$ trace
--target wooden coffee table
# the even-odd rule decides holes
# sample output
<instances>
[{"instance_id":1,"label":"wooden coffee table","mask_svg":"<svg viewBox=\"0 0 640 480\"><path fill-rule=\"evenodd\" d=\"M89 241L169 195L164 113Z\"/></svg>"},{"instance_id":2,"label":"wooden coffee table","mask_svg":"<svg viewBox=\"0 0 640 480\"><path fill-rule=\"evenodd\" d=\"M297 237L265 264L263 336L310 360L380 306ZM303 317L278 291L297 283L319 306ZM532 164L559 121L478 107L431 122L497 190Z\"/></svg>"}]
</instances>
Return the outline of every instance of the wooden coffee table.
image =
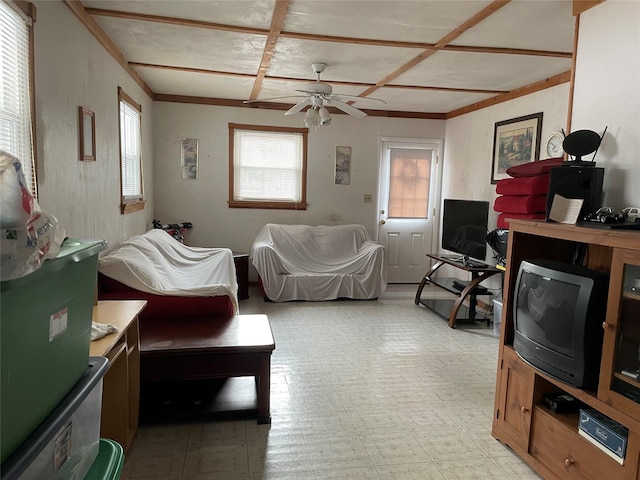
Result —
<instances>
[{"instance_id":1,"label":"wooden coffee table","mask_svg":"<svg viewBox=\"0 0 640 480\"><path fill-rule=\"evenodd\" d=\"M149 382L195 380L251 376L255 377L257 393L257 423L262 424L270 424L270 377L271 355L276 346L267 315L237 315L228 319L210 318L158 318L140 324L140 352L141 382Z\"/></svg>"}]
</instances>

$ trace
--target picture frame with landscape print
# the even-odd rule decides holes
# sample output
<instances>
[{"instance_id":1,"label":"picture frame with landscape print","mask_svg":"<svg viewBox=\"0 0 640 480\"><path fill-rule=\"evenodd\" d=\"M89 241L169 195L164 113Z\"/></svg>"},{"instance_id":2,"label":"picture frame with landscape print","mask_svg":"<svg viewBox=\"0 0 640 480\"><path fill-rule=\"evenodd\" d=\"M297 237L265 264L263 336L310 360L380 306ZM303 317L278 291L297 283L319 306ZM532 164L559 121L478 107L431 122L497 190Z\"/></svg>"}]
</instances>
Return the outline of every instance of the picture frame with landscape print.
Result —
<instances>
[{"instance_id":1,"label":"picture frame with landscape print","mask_svg":"<svg viewBox=\"0 0 640 480\"><path fill-rule=\"evenodd\" d=\"M199 140L191 138L182 138L181 147L181 178L185 180L194 180L198 179L198 156Z\"/></svg>"},{"instance_id":2,"label":"picture frame with landscape print","mask_svg":"<svg viewBox=\"0 0 640 480\"><path fill-rule=\"evenodd\" d=\"M519 117L495 123L491 183L496 184L499 180L510 177L506 172L508 168L519 165L539 160L541 137L541 132L543 113L538 113Z\"/></svg>"},{"instance_id":3,"label":"picture frame with landscape print","mask_svg":"<svg viewBox=\"0 0 640 480\"><path fill-rule=\"evenodd\" d=\"M350 185L351 165L351 147L347 146L336 146L335 180L335 185Z\"/></svg>"}]
</instances>

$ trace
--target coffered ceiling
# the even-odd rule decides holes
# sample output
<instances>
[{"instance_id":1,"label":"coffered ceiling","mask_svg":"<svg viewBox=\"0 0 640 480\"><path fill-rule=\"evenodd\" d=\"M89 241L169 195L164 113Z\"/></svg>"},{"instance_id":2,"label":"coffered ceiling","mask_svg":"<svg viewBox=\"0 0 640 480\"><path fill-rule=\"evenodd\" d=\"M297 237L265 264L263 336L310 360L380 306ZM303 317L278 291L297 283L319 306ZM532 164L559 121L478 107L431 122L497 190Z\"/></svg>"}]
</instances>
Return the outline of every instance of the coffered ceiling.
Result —
<instances>
[{"instance_id":1,"label":"coffered ceiling","mask_svg":"<svg viewBox=\"0 0 640 480\"><path fill-rule=\"evenodd\" d=\"M317 79L310 64L321 61L328 65L320 79L332 85L335 93L371 115L429 118L447 118L526 93L570 81L575 19L571 0L522 0L500 1L478 0L219 0L141 0L131 1L109 0L64 0L155 99L287 110L301 99L293 97L304 84Z\"/></svg>"}]
</instances>

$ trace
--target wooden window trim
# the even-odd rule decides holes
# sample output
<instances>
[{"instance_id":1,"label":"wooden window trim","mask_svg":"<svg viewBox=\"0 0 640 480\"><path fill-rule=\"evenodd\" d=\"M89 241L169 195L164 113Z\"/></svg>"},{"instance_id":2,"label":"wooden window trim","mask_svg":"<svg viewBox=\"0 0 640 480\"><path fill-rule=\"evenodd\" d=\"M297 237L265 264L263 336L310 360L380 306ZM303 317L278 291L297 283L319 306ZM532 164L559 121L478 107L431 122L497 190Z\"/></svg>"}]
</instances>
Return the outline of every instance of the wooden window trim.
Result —
<instances>
[{"instance_id":1,"label":"wooden window trim","mask_svg":"<svg viewBox=\"0 0 640 480\"><path fill-rule=\"evenodd\" d=\"M286 210L306 210L308 206L307 201L307 170L308 148L308 128L302 128L258 125L229 123L229 185L228 189L229 193L228 204L229 208L275 209ZM269 132L290 133L297 133L302 134L303 142L301 181L301 202L252 201L242 201L234 199L234 134L236 129L245 130L252 130Z\"/></svg>"},{"instance_id":2,"label":"wooden window trim","mask_svg":"<svg viewBox=\"0 0 640 480\"><path fill-rule=\"evenodd\" d=\"M118 141L119 149L120 191L121 205L120 203L121 214L126 214L138 211L143 210L145 206L144 193L144 176L142 160L142 106L139 104L120 87L118 87L118 120L119 130L118 128L119 137ZM120 123L120 103L124 101L139 112L140 116L140 188L141 196L138 198L127 200L123 194L122 171L122 147L120 138L122 126Z\"/></svg>"}]
</instances>

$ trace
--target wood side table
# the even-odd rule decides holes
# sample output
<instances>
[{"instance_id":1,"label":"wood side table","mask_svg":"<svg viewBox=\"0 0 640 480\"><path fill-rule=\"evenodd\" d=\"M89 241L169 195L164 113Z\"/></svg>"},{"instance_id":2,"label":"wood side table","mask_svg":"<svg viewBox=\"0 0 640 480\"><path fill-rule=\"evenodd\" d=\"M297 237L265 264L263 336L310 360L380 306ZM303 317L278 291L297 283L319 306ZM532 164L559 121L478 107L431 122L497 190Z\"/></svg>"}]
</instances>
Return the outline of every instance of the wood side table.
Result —
<instances>
[{"instance_id":1,"label":"wood side table","mask_svg":"<svg viewBox=\"0 0 640 480\"><path fill-rule=\"evenodd\" d=\"M103 356L109 359L108 369L103 379L100 437L116 440L127 453L138 430L140 389L140 361L138 316L147 304L146 300L100 301L93 307L93 322L114 325L119 331L90 343L90 356Z\"/></svg>"},{"instance_id":2,"label":"wood side table","mask_svg":"<svg viewBox=\"0 0 640 480\"><path fill-rule=\"evenodd\" d=\"M243 300L249 298L248 287L248 278L249 256L250 254L232 251L233 255L236 272L238 288L237 294L238 300Z\"/></svg>"}]
</instances>

